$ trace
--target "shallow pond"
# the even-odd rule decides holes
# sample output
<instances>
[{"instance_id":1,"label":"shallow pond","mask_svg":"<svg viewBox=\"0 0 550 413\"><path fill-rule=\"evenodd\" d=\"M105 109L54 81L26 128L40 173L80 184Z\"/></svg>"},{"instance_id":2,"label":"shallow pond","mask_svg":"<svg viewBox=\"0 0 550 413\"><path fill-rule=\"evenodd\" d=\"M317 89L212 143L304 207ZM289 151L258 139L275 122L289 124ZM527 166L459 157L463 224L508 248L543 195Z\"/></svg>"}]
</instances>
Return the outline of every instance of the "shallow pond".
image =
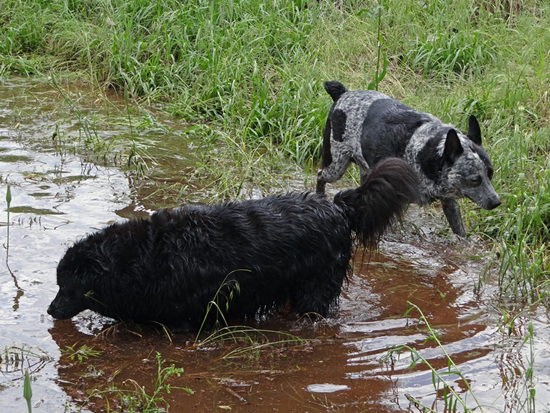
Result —
<instances>
[{"instance_id":1,"label":"shallow pond","mask_svg":"<svg viewBox=\"0 0 550 413\"><path fill-rule=\"evenodd\" d=\"M169 335L160 328L113 325L111 320L86 311L71 320L55 321L45 312L57 291L54 268L68 246L77 239L116 220L143 215L166 203L160 188L184 187L183 203L210 197L201 180L193 179L196 144L174 131L178 123L168 118L139 128L125 123L125 102L116 96L108 100L85 87L73 83L54 88L49 82L10 78L0 82L0 193L6 194L9 182L12 196L8 228L5 202L0 223L3 256L0 277L0 347L3 351L0 368L0 411L27 412L23 391L24 374L27 369L31 376L33 412L104 411L140 402L166 407L161 399L170 404L170 411L299 412L329 411L366 412L422 411L421 405L445 412L445 386L437 382L427 364L418 363L412 370L410 350L389 357L388 350L406 344L436 369L470 409L480 404L484 411L548 411L550 404L550 367L548 315L542 308L532 308L530 312L518 313L514 302L498 296L495 286L497 267L490 247L473 238L464 243L439 235L447 230L438 210L411 207L402 227L386 235L377 253L357 252L353 275L343 292L337 317L318 323L282 312L267 320L248 322L249 329L234 334L231 340L201 337L197 344L193 335ZM77 156L58 136L104 139L134 133L136 143L156 160L146 179L95 156ZM172 390L159 386L158 400L151 400L159 369L158 353L163 367L175 366L184 370L167 378ZM304 176L280 178L288 190L304 190ZM416 309L406 315L409 301L418 307L442 344L429 339L429 330ZM467 381L449 372L445 350ZM535 397L529 402L529 385L536 389ZM524 342L531 324L534 335ZM534 373L532 381L527 380L531 368ZM465 410L458 402L457 411Z\"/></svg>"}]
</instances>

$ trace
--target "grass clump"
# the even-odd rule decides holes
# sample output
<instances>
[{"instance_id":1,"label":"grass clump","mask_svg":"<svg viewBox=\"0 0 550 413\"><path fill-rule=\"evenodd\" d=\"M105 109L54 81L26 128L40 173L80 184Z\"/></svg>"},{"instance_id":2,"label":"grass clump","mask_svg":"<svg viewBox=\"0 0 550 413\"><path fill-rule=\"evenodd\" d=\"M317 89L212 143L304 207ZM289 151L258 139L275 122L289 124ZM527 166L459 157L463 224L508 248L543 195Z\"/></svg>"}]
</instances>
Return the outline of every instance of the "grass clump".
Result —
<instances>
[{"instance_id":1,"label":"grass clump","mask_svg":"<svg viewBox=\"0 0 550 413\"><path fill-rule=\"evenodd\" d=\"M230 359L251 357L258 358L261 352L266 350L272 352L282 348L302 345L306 342L301 338L288 332L259 329L247 326L226 326L213 332L203 340L199 342L194 342L197 348L221 345L232 345L230 349L220 358L225 359Z\"/></svg>"},{"instance_id":2,"label":"grass clump","mask_svg":"<svg viewBox=\"0 0 550 413\"><path fill-rule=\"evenodd\" d=\"M89 396L87 402L93 399L99 399L105 402L106 406L106 411L116 411L133 412L152 413L169 411L170 404L166 399L172 390L182 390L187 393L193 394L193 390L188 387L184 387L174 386L170 383L171 379L180 377L185 369L177 367L173 364L166 366L166 360L163 359L161 353L156 353L157 368L155 381L151 389L147 390L145 386L140 385L137 381L130 379L125 380L120 387L111 385L108 389L93 389L88 391Z\"/></svg>"},{"instance_id":3,"label":"grass clump","mask_svg":"<svg viewBox=\"0 0 550 413\"><path fill-rule=\"evenodd\" d=\"M75 346L67 346L63 352L71 361L77 361L80 363L86 360L91 357L101 357L102 352L89 347L85 343L78 348L75 348Z\"/></svg>"}]
</instances>

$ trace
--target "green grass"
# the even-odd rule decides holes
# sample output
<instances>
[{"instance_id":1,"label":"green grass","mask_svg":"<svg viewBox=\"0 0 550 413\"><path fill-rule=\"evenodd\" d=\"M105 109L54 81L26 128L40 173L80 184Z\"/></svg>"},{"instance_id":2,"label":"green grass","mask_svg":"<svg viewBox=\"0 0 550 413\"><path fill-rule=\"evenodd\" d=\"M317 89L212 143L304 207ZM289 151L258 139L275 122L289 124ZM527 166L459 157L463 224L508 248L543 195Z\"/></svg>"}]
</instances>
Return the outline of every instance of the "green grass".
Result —
<instances>
[{"instance_id":1,"label":"green grass","mask_svg":"<svg viewBox=\"0 0 550 413\"><path fill-rule=\"evenodd\" d=\"M133 379L128 379L123 382L121 386L108 385L106 389L97 389L88 390L89 396L81 409L87 408L86 404L91 400L100 399L105 403L107 412L115 411L153 413L170 411L170 406L166 398L173 390L182 390L189 394L193 394L193 390L188 387L171 386L170 379L180 377L185 370L172 364L165 366L166 362L158 351L156 354L157 366L156 378L154 384L148 389Z\"/></svg>"},{"instance_id":2,"label":"green grass","mask_svg":"<svg viewBox=\"0 0 550 413\"><path fill-rule=\"evenodd\" d=\"M0 75L27 75L56 73L56 77L77 73L97 85L124 93L128 100L143 105L153 104L180 118L201 147L201 167L222 198L235 197L247 183L268 184L273 171L279 172L284 159L315 172L320 154L322 130L331 101L322 88L323 80L339 79L351 89L366 88L382 73L382 56L388 57L386 71L377 88L420 110L430 112L464 130L469 114L475 114L481 122L484 144L491 156L495 169L494 184L504 203L494 211L481 211L468 200L461 203L470 233L491 241L501 261L499 283L502 295L526 303L540 300L548 306L550 219L550 128L548 102L549 79L550 5L543 0L528 0L521 2L459 0L455 1L338 1L273 0L268 2L226 0L160 1L130 0L97 1L85 0L4 0L0 9ZM96 140L92 128L86 137ZM221 148L217 155L207 149Z\"/></svg>"},{"instance_id":3,"label":"green grass","mask_svg":"<svg viewBox=\"0 0 550 413\"><path fill-rule=\"evenodd\" d=\"M272 354L273 350L287 347L304 345L305 341L302 338L287 332L257 329L257 328L246 326L227 326L214 331L200 342L194 341L197 348L230 344L229 350L220 359L230 359L251 357L256 359L260 357L261 352Z\"/></svg>"},{"instance_id":4,"label":"green grass","mask_svg":"<svg viewBox=\"0 0 550 413\"><path fill-rule=\"evenodd\" d=\"M66 357L68 357L71 361L75 361L82 362L86 360L91 357L100 357L102 353L98 351L91 348L85 344L82 344L78 349L73 346L68 346L62 351Z\"/></svg>"}]
</instances>

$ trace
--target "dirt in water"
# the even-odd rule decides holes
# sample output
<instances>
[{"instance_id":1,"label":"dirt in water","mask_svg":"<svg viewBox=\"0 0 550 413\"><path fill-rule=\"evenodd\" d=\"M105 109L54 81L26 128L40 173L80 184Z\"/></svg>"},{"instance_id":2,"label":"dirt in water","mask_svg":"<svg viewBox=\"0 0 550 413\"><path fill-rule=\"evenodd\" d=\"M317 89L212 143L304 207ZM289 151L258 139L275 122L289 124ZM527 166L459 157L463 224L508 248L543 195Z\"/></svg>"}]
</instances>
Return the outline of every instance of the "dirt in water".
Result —
<instances>
[{"instance_id":1,"label":"dirt in water","mask_svg":"<svg viewBox=\"0 0 550 413\"><path fill-rule=\"evenodd\" d=\"M47 82L13 79L0 83L0 158L1 192L5 194L9 183L12 194L8 243L7 207L0 224L4 256L0 278L0 345L3 350L0 381L0 411L27 412L22 390L25 370L31 374L33 412L144 410L144 406L170 407L168 411L299 412L375 412L422 411L424 405L436 411L453 411L444 406L451 387L468 408L481 407L474 411L547 411L550 405L550 367L548 315L541 306L519 313L513 299L499 296L495 283L498 260L487 245L473 238L465 242L448 238L440 210L411 207L402 226L384 237L378 252L357 251L353 274L343 291L337 317L316 322L281 311L267 320L250 320L233 333L211 337L186 334L169 335L161 327L113 325L113 321L87 311L70 320L54 321L45 311L57 291L54 268L68 246L81 237L116 220L146 214L153 206L162 204L162 198L155 198L155 183L194 169L193 144L171 129L173 120L166 120L167 128L141 128L136 142L151 149L157 161L149 186L135 188L135 176L116 167L100 164L62 150L56 142L54 133L78 133L88 119L95 119L94 133L102 139L129 132L121 125L126 105L119 99L97 101L94 91L75 84L62 86L80 112L62 110L61 95ZM193 189L192 200L200 196L201 183L174 181ZM294 180L289 189L304 190L295 184L304 180ZM438 381L430 366L440 374L446 385ZM400 355L389 350L406 345ZM456 411L466 410L458 400ZM441 345L431 338L432 328Z\"/></svg>"}]
</instances>

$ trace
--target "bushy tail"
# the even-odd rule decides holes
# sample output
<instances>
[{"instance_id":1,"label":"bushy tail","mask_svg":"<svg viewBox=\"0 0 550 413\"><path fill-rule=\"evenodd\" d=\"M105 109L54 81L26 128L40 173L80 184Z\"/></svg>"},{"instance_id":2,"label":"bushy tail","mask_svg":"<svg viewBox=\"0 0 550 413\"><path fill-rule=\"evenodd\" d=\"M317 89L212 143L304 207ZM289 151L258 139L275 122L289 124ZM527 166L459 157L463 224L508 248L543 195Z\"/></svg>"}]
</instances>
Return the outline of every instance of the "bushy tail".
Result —
<instances>
[{"instance_id":1,"label":"bushy tail","mask_svg":"<svg viewBox=\"0 0 550 413\"><path fill-rule=\"evenodd\" d=\"M417 200L417 194L418 178L410 166L403 160L396 158L388 158L379 162L371 171L366 182L357 189L347 190L337 193L334 199L334 203L345 209L350 220L351 226L360 242L367 247L375 247L383 233L396 218L400 218L407 205Z\"/></svg>"},{"instance_id":2,"label":"bushy tail","mask_svg":"<svg viewBox=\"0 0 550 413\"><path fill-rule=\"evenodd\" d=\"M341 96L342 95L347 92L347 90L345 86L341 83L337 81L328 81L324 83L325 90L327 91L327 92L332 98L335 103Z\"/></svg>"}]
</instances>

